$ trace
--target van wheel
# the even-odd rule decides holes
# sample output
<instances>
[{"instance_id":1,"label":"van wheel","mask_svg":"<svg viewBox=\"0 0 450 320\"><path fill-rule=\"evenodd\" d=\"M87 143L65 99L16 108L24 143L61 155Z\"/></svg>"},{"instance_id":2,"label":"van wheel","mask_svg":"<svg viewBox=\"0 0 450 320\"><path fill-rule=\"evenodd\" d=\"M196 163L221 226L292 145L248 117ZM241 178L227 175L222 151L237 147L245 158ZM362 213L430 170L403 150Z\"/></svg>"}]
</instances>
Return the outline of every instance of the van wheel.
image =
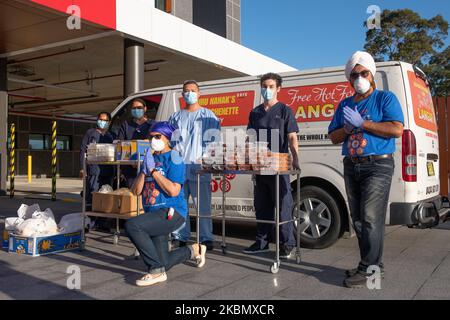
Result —
<instances>
[{"instance_id":1,"label":"van wheel","mask_svg":"<svg viewBox=\"0 0 450 320\"><path fill-rule=\"evenodd\" d=\"M315 249L323 249L331 246L338 241L341 228L341 218L338 204L328 192L321 188L314 186L306 186L301 188L300 201L300 216L301 246L306 248ZM293 211L293 218L297 219L297 204L295 204ZM294 202L296 199L296 194L294 191L293 196ZM294 223L296 233L297 224L296 220Z\"/></svg>"}]
</instances>

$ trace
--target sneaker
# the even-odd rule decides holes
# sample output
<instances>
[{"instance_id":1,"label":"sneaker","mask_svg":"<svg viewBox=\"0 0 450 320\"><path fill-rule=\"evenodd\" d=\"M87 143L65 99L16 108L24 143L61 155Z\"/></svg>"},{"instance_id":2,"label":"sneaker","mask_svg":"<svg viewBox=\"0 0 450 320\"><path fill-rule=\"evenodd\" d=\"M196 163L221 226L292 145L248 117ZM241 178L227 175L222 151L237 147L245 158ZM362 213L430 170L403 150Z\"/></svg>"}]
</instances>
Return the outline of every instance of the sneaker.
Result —
<instances>
[{"instance_id":1,"label":"sneaker","mask_svg":"<svg viewBox=\"0 0 450 320\"><path fill-rule=\"evenodd\" d=\"M347 277L351 277L358 273L358 268L353 268L355 269L350 269L345 271L345 273ZM381 277L384 278L385 274L385 273L384 269L381 269Z\"/></svg>"},{"instance_id":2,"label":"sneaker","mask_svg":"<svg viewBox=\"0 0 450 320\"><path fill-rule=\"evenodd\" d=\"M167 280L167 276L165 272L164 273L158 274L148 274L144 276L140 279L136 280L136 285L140 287L144 287L153 285L159 283L164 282Z\"/></svg>"},{"instance_id":3,"label":"sneaker","mask_svg":"<svg viewBox=\"0 0 450 320\"><path fill-rule=\"evenodd\" d=\"M344 280L344 283L343 283L345 287L355 289L367 288L367 276L358 271L357 273L352 276L351 276Z\"/></svg>"},{"instance_id":4,"label":"sneaker","mask_svg":"<svg viewBox=\"0 0 450 320\"><path fill-rule=\"evenodd\" d=\"M201 245L205 245L207 249L207 251L211 251L214 250L214 242L212 241L206 241L201 243L203 244Z\"/></svg>"},{"instance_id":5,"label":"sneaker","mask_svg":"<svg viewBox=\"0 0 450 320\"><path fill-rule=\"evenodd\" d=\"M268 242L264 248L261 248L261 246L260 242L257 241L252 245L244 250L243 249L243 253L248 254L255 254L267 252L269 251L269 246Z\"/></svg>"},{"instance_id":6,"label":"sneaker","mask_svg":"<svg viewBox=\"0 0 450 320\"><path fill-rule=\"evenodd\" d=\"M206 262L206 259L205 254L206 256L207 247L204 245L194 244L191 246L191 250L193 254L193 259L196 263L196 266L199 268L205 267L204 266Z\"/></svg>"},{"instance_id":7,"label":"sneaker","mask_svg":"<svg viewBox=\"0 0 450 320\"><path fill-rule=\"evenodd\" d=\"M279 253L280 259L289 259L291 256L292 255L293 247L286 245L280 245L280 249Z\"/></svg>"}]
</instances>

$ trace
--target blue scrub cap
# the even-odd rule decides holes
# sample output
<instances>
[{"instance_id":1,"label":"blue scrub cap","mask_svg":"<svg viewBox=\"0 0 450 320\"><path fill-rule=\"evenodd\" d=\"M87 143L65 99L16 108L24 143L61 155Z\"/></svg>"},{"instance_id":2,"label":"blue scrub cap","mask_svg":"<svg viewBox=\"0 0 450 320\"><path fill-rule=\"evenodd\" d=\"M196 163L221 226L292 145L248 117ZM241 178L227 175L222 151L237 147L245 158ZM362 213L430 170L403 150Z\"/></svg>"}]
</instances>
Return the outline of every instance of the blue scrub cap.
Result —
<instances>
[{"instance_id":1,"label":"blue scrub cap","mask_svg":"<svg viewBox=\"0 0 450 320\"><path fill-rule=\"evenodd\" d=\"M158 122L154 124L150 130L150 132L155 132L159 133L163 135L170 141L173 133L176 129L173 125L166 121L162 122Z\"/></svg>"}]
</instances>

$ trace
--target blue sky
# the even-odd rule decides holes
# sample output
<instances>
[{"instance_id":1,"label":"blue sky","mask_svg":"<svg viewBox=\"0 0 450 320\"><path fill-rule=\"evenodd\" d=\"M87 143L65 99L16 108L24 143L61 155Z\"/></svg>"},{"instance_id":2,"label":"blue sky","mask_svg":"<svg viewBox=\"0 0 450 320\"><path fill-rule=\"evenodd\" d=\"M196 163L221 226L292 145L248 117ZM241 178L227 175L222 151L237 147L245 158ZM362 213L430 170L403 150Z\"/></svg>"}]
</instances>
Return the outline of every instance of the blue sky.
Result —
<instances>
[{"instance_id":1,"label":"blue sky","mask_svg":"<svg viewBox=\"0 0 450 320\"><path fill-rule=\"evenodd\" d=\"M388 9L392 10L406 8L412 9L425 18L431 18L439 13L450 23L450 0L344 0L339 1L325 0L241 0L242 41L243 45L299 69L306 69L322 67L343 65L354 51L363 49L366 30L363 26L363 22L370 16L366 12L369 5L377 5L382 9ZM450 45L450 37L447 37L447 45Z\"/></svg>"}]
</instances>

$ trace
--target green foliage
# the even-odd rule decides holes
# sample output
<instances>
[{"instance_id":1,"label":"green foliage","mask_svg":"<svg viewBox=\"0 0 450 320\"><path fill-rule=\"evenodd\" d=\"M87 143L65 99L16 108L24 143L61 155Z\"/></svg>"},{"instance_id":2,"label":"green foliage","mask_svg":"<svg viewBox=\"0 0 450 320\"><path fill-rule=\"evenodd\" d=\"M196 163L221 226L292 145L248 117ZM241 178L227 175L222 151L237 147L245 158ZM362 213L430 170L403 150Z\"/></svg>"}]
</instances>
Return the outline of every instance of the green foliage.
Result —
<instances>
[{"instance_id":1,"label":"green foliage","mask_svg":"<svg viewBox=\"0 0 450 320\"><path fill-rule=\"evenodd\" d=\"M449 93L450 69L450 47L444 48L446 39L448 35L449 24L440 14L430 19L425 19L415 12L409 9L402 9L400 10L384 10L381 14L381 29L376 29L368 30L366 34L366 39L365 50L373 55L376 61L397 60L411 63L418 66L429 76L433 90L435 95L445 95Z\"/></svg>"}]
</instances>

